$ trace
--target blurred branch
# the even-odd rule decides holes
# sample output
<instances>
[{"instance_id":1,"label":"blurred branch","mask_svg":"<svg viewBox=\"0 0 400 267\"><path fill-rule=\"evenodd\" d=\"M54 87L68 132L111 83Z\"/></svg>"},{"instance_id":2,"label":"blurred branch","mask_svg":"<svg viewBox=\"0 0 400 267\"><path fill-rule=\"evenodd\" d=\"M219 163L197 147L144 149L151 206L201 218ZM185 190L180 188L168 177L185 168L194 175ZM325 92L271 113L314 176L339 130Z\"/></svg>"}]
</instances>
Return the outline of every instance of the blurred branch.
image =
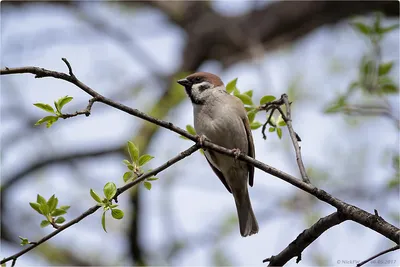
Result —
<instances>
[{"instance_id":1,"label":"blurred branch","mask_svg":"<svg viewBox=\"0 0 400 267\"><path fill-rule=\"evenodd\" d=\"M124 192L136 185L144 181L148 178L154 176L168 168L196 151L201 147L196 144L186 150L182 152L175 157L151 171L141 175L135 180L117 189L117 191L114 198L117 203L117 197ZM76 218L65 224L61 226L56 230L44 237L38 241L34 242L31 246L9 257L5 258L0 261L0 265L11 260L15 262L17 258L21 256L58 234L62 231L77 223L83 219L97 211L101 206L95 205L86 211Z\"/></svg>"},{"instance_id":2,"label":"blurred branch","mask_svg":"<svg viewBox=\"0 0 400 267\"><path fill-rule=\"evenodd\" d=\"M400 239L400 229L387 222L382 218L336 198L323 190L290 175L252 158L242 153L238 155L235 149L230 150L207 141L202 141L202 147L233 157L237 158L250 164L265 172L277 177L310 194L322 201L327 203L333 206L348 219L358 223L377 232L398 244ZM25 73L31 73L37 75L34 77L53 77L67 81L77 86L100 102L164 128L168 129L197 143L199 138L190 134L184 130L175 126L169 122L157 119L142 112L111 100L101 95L80 81L74 76L63 73L36 67L6 68L0 70L1 75ZM118 189L117 195L125 191L133 185L132 182ZM193 151L199 147L195 146L192 147ZM142 177L134 182L141 182ZM169 160L166 164L171 163ZM12 260L12 257L7 259Z\"/></svg>"},{"instance_id":3,"label":"blurred branch","mask_svg":"<svg viewBox=\"0 0 400 267\"><path fill-rule=\"evenodd\" d=\"M400 246L398 245L396 246L395 246L389 249L383 251L375 255L360 263L355 266L359 267L378 257L387 253L400 249ZM395 263L394 261L393 263Z\"/></svg>"},{"instance_id":4,"label":"blurred branch","mask_svg":"<svg viewBox=\"0 0 400 267\"><path fill-rule=\"evenodd\" d=\"M344 215L339 212L335 212L320 219L313 225L309 228L305 230L293 241L281 252L277 255L263 260L264 263L269 261L269 266L282 266L286 264L291 258L297 257L296 263L299 263L301 259L301 254L305 248L306 248L320 236L326 231L334 226L339 224L343 222L348 219Z\"/></svg>"},{"instance_id":5,"label":"blurred branch","mask_svg":"<svg viewBox=\"0 0 400 267\"><path fill-rule=\"evenodd\" d=\"M392 120L396 124L397 128L400 128L400 119L396 117L396 115L391 111L389 107L382 106L360 105L348 105L342 108L343 113L347 114L348 115L371 116L383 116L388 118Z\"/></svg>"}]
</instances>

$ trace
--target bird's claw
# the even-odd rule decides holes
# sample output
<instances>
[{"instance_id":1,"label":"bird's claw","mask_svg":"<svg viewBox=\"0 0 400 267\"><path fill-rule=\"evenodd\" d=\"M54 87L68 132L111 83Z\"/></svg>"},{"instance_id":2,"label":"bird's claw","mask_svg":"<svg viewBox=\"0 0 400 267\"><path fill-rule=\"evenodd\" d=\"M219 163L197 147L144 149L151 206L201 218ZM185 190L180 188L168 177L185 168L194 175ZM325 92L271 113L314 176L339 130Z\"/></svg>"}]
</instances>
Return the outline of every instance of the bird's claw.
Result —
<instances>
[{"instance_id":1,"label":"bird's claw","mask_svg":"<svg viewBox=\"0 0 400 267\"><path fill-rule=\"evenodd\" d=\"M204 143L207 139L205 135L198 135L198 143L201 148L203 148L203 150L205 150L204 145Z\"/></svg>"},{"instance_id":2,"label":"bird's claw","mask_svg":"<svg viewBox=\"0 0 400 267\"><path fill-rule=\"evenodd\" d=\"M235 148L231 150L235 153L234 154L235 159L238 159L239 155L240 157L241 151L239 149Z\"/></svg>"}]
</instances>

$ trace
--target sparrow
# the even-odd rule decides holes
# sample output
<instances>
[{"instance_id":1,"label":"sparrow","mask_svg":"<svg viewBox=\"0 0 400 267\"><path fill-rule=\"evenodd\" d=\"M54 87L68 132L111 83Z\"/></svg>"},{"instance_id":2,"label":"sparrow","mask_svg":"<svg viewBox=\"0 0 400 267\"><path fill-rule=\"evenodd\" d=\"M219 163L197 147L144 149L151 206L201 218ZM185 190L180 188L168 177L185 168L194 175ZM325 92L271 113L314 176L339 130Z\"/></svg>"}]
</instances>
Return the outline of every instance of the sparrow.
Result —
<instances>
[{"instance_id":1,"label":"sparrow","mask_svg":"<svg viewBox=\"0 0 400 267\"><path fill-rule=\"evenodd\" d=\"M217 76L211 73L205 72L197 72L177 81L180 85L184 86L185 90L193 105L194 123L194 127L198 135L220 146L243 153L255 159L255 151L253 139L249 122L245 108L240 99L228 93L221 79ZM240 234L244 237L257 233L259 229L257 221L253 211L249 196L247 182L252 187L254 182L254 166L229 156L210 150L206 150L204 154L211 168L234 198L237 210L239 220Z\"/></svg>"}]
</instances>

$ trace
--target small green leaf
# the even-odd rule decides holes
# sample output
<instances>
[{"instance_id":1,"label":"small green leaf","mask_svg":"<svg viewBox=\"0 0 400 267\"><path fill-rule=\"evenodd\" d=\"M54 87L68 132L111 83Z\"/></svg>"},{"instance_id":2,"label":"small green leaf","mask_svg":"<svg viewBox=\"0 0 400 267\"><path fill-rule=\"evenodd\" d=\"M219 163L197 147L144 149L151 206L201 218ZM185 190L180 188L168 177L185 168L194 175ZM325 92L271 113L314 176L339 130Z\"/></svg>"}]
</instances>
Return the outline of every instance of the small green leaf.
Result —
<instances>
[{"instance_id":1,"label":"small green leaf","mask_svg":"<svg viewBox=\"0 0 400 267\"><path fill-rule=\"evenodd\" d=\"M60 224L64 223L65 222L65 218L61 216L59 217L55 220L55 223Z\"/></svg>"},{"instance_id":2,"label":"small green leaf","mask_svg":"<svg viewBox=\"0 0 400 267\"><path fill-rule=\"evenodd\" d=\"M274 125L276 125L276 121L274 117L272 115L269 121L271 123Z\"/></svg>"},{"instance_id":3,"label":"small green leaf","mask_svg":"<svg viewBox=\"0 0 400 267\"><path fill-rule=\"evenodd\" d=\"M102 225L104 231L107 232L106 230L105 215L105 210L102 215L101 221Z\"/></svg>"},{"instance_id":4,"label":"small green leaf","mask_svg":"<svg viewBox=\"0 0 400 267\"><path fill-rule=\"evenodd\" d=\"M188 124L187 126L186 124L186 128L187 132L188 132L193 135L196 135L196 131L195 131L194 127Z\"/></svg>"},{"instance_id":5,"label":"small green leaf","mask_svg":"<svg viewBox=\"0 0 400 267\"><path fill-rule=\"evenodd\" d=\"M66 96L61 98L57 101L57 102L59 106L60 111L61 113L61 110L63 107L65 105L71 101L74 98L70 96Z\"/></svg>"},{"instance_id":6,"label":"small green leaf","mask_svg":"<svg viewBox=\"0 0 400 267\"><path fill-rule=\"evenodd\" d=\"M178 136L181 138L185 140L189 140L189 139L183 136Z\"/></svg>"},{"instance_id":7,"label":"small green leaf","mask_svg":"<svg viewBox=\"0 0 400 267\"><path fill-rule=\"evenodd\" d=\"M389 73L392 68L393 64L393 61L385 63L383 63L379 65L379 76L385 75L385 74Z\"/></svg>"},{"instance_id":8,"label":"small green leaf","mask_svg":"<svg viewBox=\"0 0 400 267\"><path fill-rule=\"evenodd\" d=\"M233 95L236 96L240 95L240 92L236 86L233 91Z\"/></svg>"},{"instance_id":9,"label":"small green leaf","mask_svg":"<svg viewBox=\"0 0 400 267\"><path fill-rule=\"evenodd\" d=\"M40 214L42 214L42 212L40 210L40 204L33 202L31 202L29 203L32 208Z\"/></svg>"},{"instance_id":10,"label":"small green leaf","mask_svg":"<svg viewBox=\"0 0 400 267\"><path fill-rule=\"evenodd\" d=\"M245 108L246 112L248 112L255 109L253 108L255 107L252 107L246 106Z\"/></svg>"},{"instance_id":11,"label":"small green leaf","mask_svg":"<svg viewBox=\"0 0 400 267\"><path fill-rule=\"evenodd\" d=\"M276 129L278 137L281 139L282 137L282 129L278 127Z\"/></svg>"},{"instance_id":12,"label":"small green leaf","mask_svg":"<svg viewBox=\"0 0 400 267\"><path fill-rule=\"evenodd\" d=\"M71 207L66 205L64 206L60 206L59 209L66 211Z\"/></svg>"},{"instance_id":13,"label":"small green leaf","mask_svg":"<svg viewBox=\"0 0 400 267\"><path fill-rule=\"evenodd\" d=\"M270 127L269 130L269 132L273 132L277 129L274 127Z\"/></svg>"},{"instance_id":14,"label":"small green leaf","mask_svg":"<svg viewBox=\"0 0 400 267\"><path fill-rule=\"evenodd\" d=\"M112 182L108 182L108 184L107 182L103 189L104 194L107 199L110 200L114 197L117 191L117 189L116 185Z\"/></svg>"},{"instance_id":15,"label":"small green leaf","mask_svg":"<svg viewBox=\"0 0 400 267\"><path fill-rule=\"evenodd\" d=\"M118 209L112 209L111 212L112 216L114 219L118 219L118 220L123 218L124 216L124 212L122 210Z\"/></svg>"},{"instance_id":16,"label":"small green leaf","mask_svg":"<svg viewBox=\"0 0 400 267\"><path fill-rule=\"evenodd\" d=\"M66 214L67 213L66 210L60 209L56 209L50 214L54 217Z\"/></svg>"},{"instance_id":17,"label":"small green leaf","mask_svg":"<svg viewBox=\"0 0 400 267\"><path fill-rule=\"evenodd\" d=\"M50 222L46 220L44 220L40 223L40 227L43 228L51 224L50 223Z\"/></svg>"},{"instance_id":18,"label":"small green leaf","mask_svg":"<svg viewBox=\"0 0 400 267\"><path fill-rule=\"evenodd\" d=\"M226 89L226 90L229 94L233 92L236 87L237 82L238 78L236 78L234 79L227 84Z\"/></svg>"},{"instance_id":19,"label":"small green leaf","mask_svg":"<svg viewBox=\"0 0 400 267\"><path fill-rule=\"evenodd\" d=\"M273 101L277 98L275 96L269 95L265 95L267 96L263 96L260 100L260 105L262 105Z\"/></svg>"},{"instance_id":20,"label":"small green leaf","mask_svg":"<svg viewBox=\"0 0 400 267\"><path fill-rule=\"evenodd\" d=\"M61 114L61 110L58 102L54 101L54 104L56 108L56 114Z\"/></svg>"},{"instance_id":21,"label":"small green leaf","mask_svg":"<svg viewBox=\"0 0 400 267\"><path fill-rule=\"evenodd\" d=\"M47 203L46 199L44 197L39 194L37 194L37 203L42 204L43 204Z\"/></svg>"},{"instance_id":22,"label":"small green leaf","mask_svg":"<svg viewBox=\"0 0 400 267\"><path fill-rule=\"evenodd\" d=\"M257 129L263 125L264 124L259 123L261 122L256 121L254 122L253 122L250 124L250 128L253 130Z\"/></svg>"},{"instance_id":23,"label":"small green leaf","mask_svg":"<svg viewBox=\"0 0 400 267\"><path fill-rule=\"evenodd\" d=\"M251 99L253 95L253 90L250 90L243 93L244 94L245 94L249 96Z\"/></svg>"},{"instance_id":24,"label":"small green leaf","mask_svg":"<svg viewBox=\"0 0 400 267\"><path fill-rule=\"evenodd\" d=\"M55 114L55 111L54 110L50 105L42 103L37 103L33 104L33 105L47 112Z\"/></svg>"},{"instance_id":25,"label":"small green leaf","mask_svg":"<svg viewBox=\"0 0 400 267\"><path fill-rule=\"evenodd\" d=\"M48 208L49 206L49 211L50 213L56 208L58 204L58 200L55 196L54 193L47 202Z\"/></svg>"},{"instance_id":26,"label":"small green leaf","mask_svg":"<svg viewBox=\"0 0 400 267\"><path fill-rule=\"evenodd\" d=\"M41 206L39 207L43 215L45 215L49 214L49 208L46 202L39 205Z\"/></svg>"},{"instance_id":27,"label":"small green leaf","mask_svg":"<svg viewBox=\"0 0 400 267\"><path fill-rule=\"evenodd\" d=\"M90 189L90 194L92 197L96 202L101 203L102 201L100 197L94 190Z\"/></svg>"},{"instance_id":28,"label":"small green leaf","mask_svg":"<svg viewBox=\"0 0 400 267\"><path fill-rule=\"evenodd\" d=\"M135 145L133 142L129 141L128 142L128 150L130 157L133 163L134 161L136 164L139 158L139 150Z\"/></svg>"},{"instance_id":29,"label":"small green leaf","mask_svg":"<svg viewBox=\"0 0 400 267\"><path fill-rule=\"evenodd\" d=\"M139 166L143 166L144 165L155 157L152 156L147 154L143 155L139 158Z\"/></svg>"},{"instance_id":30,"label":"small green leaf","mask_svg":"<svg viewBox=\"0 0 400 267\"><path fill-rule=\"evenodd\" d=\"M122 161L124 162L123 163L128 166L129 165L132 163L128 160L126 159Z\"/></svg>"},{"instance_id":31,"label":"small green leaf","mask_svg":"<svg viewBox=\"0 0 400 267\"><path fill-rule=\"evenodd\" d=\"M280 126L286 126L286 122L282 120L283 121L281 121L277 124Z\"/></svg>"},{"instance_id":32,"label":"small green leaf","mask_svg":"<svg viewBox=\"0 0 400 267\"><path fill-rule=\"evenodd\" d=\"M43 123L47 122L46 127L49 128L52 124L58 120L58 117L54 116L47 116L39 120L35 123L35 126L43 124Z\"/></svg>"},{"instance_id":33,"label":"small green leaf","mask_svg":"<svg viewBox=\"0 0 400 267\"><path fill-rule=\"evenodd\" d=\"M151 190L152 186L153 185L149 182L145 181L144 183L144 187L149 190Z\"/></svg>"},{"instance_id":34,"label":"small green leaf","mask_svg":"<svg viewBox=\"0 0 400 267\"><path fill-rule=\"evenodd\" d=\"M378 33L383 34L389 32L398 28L399 26L399 24L395 24L388 27L384 27L379 29L381 30L378 31Z\"/></svg>"},{"instance_id":35,"label":"small green leaf","mask_svg":"<svg viewBox=\"0 0 400 267\"><path fill-rule=\"evenodd\" d=\"M26 238L19 236L19 238L21 241L20 245L23 246L29 244L29 240Z\"/></svg>"},{"instance_id":36,"label":"small green leaf","mask_svg":"<svg viewBox=\"0 0 400 267\"><path fill-rule=\"evenodd\" d=\"M258 110L254 109L250 111L247 113L248 118L250 123L254 121L257 111Z\"/></svg>"},{"instance_id":37,"label":"small green leaf","mask_svg":"<svg viewBox=\"0 0 400 267\"><path fill-rule=\"evenodd\" d=\"M159 179L160 178L155 177L151 177L146 179L148 181L155 181Z\"/></svg>"},{"instance_id":38,"label":"small green leaf","mask_svg":"<svg viewBox=\"0 0 400 267\"><path fill-rule=\"evenodd\" d=\"M378 84L380 85L381 89L382 92L387 94L396 93L398 92L398 88L394 83L390 77L386 76L382 76L378 78Z\"/></svg>"},{"instance_id":39,"label":"small green leaf","mask_svg":"<svg viewBox=\"0 0 400 267\"><path fill-rule=\"evenodd\" d=\"M127 182L132 176L132 172L125 172L123 176L123 178L124 182Z\"/></svg>"},{"instance_id":40,"label":"small green leaf","mask_svg":"<svg viewBox=\"0 0 400 267\"><path fill-rule=\"evenodd\" d=\"M249 95L243 94L239 94L235 96L237 97L244 103L242 104L249 105L253 105L253 103L251 97L247 96Z\"/></svg>"},{"instance_id":41,"label":"small green leaf","mask_svg":"<svg viewBox=\"0 0 400 267\"><path fill-rule=\"evenodd\" d=\"M352 22L351 24L355 29L364 34L367 35L371 34L373 30L372 29L371 27L367 25L360 22Z\"/></svg>"},{"instance_id":42,"label":"small green leaf","mask_svg":"<svg viewBox=\"0 0 400 267\"><path fill-rule=\"evenodd\" d=\"M130 164L127 166L129 170L133 171L134 170L134 166L131 164Z\"/></svg>"}]
</instances>

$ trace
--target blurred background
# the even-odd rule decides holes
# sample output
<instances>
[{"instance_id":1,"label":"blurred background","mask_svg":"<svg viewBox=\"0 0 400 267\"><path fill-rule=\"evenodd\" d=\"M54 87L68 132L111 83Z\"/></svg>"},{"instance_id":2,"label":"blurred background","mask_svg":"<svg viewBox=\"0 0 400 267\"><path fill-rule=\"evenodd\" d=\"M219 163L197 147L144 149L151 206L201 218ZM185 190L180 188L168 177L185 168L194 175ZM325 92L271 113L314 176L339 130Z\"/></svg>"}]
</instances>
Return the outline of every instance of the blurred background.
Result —
<instances>
[{"instance_id":1,"label":"blurred background","mask_svg":"<svg viewBox=\"0 0 400 267\"><path fill-rule=\"evenodd\" d=\"M177 78L198 70L216 73L226 83L237 77L240 91L254 90L253 99L256 104L262 96L288 94L293 104L293 126L300 136L304 163L314 184L343 200L371 212L376 208L384 219L399 227L399 93L399 29L395 28L376 39L362 26L349 24L355 20L372 26L379 11L382 28L398 23L399 6L397 1L334 2L216 1L174 1L116 2L112 1L20 2L1 2L1 67L36 66L67 73L62 57L68 58L78 79L103 95L183 128L193 120L191 104L181 87L175 84ZM119 197L119 204L126 214L123 220L107 219L108 234L102 230L100 210L17 260L17 266L72 265L87 266L138 265L209 266L261 266L263 259L279 253L307 227L334 211L332 207L272 176L256 170L255 185L250 191L253 206L260 225L260 233L247 238L240 237L233 199L209 167L202 155L197 152L158 175L150 192L140 185ZM34 126L35 122L47 114L31 104L38 102L49 103L67 94L75 99L64 108L68 114L85 108L90 97L72 84L52 78L35 79L32 74L1 76L1 259L22 249L18 235L35 241L54 230L50 227L40 228L42 217L29 206L38 193L48 198L55 193L61 205L71 205L65 219L71 220L93 205L89 188L101 192L105 183L111 181L120 186L124 184L122 176L126 168L121 161L128 157L125 149L126 141L133 140L143 152L156 156L147 167L155 168L191 145L176 134L99 103L94 104L90 117L81 116L56 122L52 127ZM394 244L373 231L349 221L329 230L305 250L298 265L291 259L289 266L328 266L363 260ZM284 128L282 140L271 132L264 141L260 128L253 131L257 159L300 178L288 132ZM392 61L392 67L374 80L373 66ZM400 254L392 253L379 258L390 260L400 261ZM257 114L257 121L265 122L266 114Z\"/></svg>"}]
</instances>

